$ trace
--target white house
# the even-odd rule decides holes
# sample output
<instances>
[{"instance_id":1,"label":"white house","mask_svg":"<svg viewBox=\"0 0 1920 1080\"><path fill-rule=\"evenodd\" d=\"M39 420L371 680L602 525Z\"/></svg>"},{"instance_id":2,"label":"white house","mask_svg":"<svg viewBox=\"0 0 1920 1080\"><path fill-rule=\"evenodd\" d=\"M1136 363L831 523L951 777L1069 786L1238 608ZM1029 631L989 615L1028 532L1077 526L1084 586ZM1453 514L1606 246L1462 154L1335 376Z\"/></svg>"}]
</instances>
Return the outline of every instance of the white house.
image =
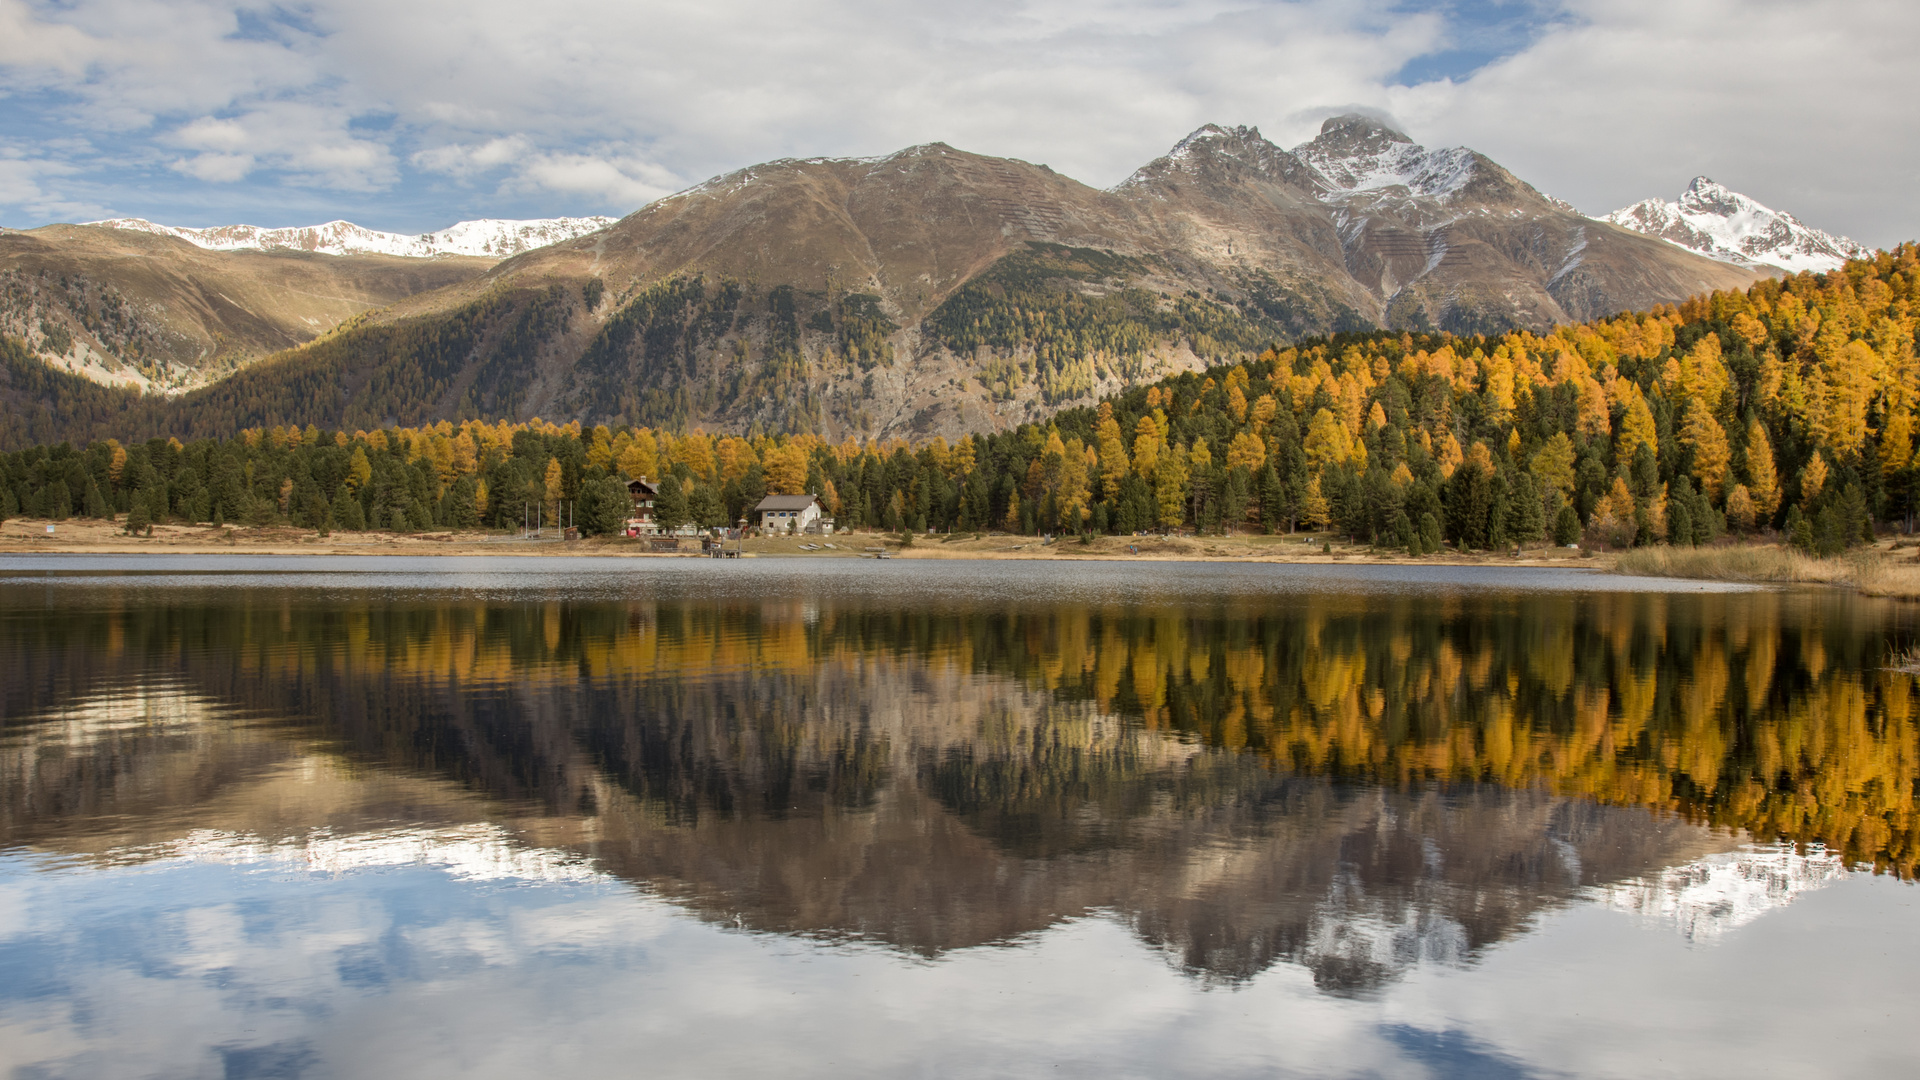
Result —
<instances>
[{"instance_id":1,"label":"white house","mask_svg":"<svg viewBox=\"0 0 1920 1080\"><path fill-rule=\"evenodd\" d=\"M788 531L799 533L820 530L815 527L822 519L823 509L817 497L810 494L800 495L768 495L753 510L759 517L760 527L766 531Z\"/></svg>"}]
</instances>

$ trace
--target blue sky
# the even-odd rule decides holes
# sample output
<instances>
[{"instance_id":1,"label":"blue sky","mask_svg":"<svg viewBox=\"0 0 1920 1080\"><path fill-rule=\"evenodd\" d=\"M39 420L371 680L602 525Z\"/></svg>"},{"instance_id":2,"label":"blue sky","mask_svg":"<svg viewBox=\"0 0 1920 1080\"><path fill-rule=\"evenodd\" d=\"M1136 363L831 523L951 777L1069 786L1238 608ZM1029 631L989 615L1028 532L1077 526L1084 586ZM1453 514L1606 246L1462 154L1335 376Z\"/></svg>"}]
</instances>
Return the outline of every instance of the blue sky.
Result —
<instances>
[{"instance_id":1,"label":"blue sky","mask_svg":"<svg viewBox=\"0 0 1920 1080\"><path fill-rule=\"evenodd\" d=\"M1283 146L1309 139L1327 114L1358 107L1385 114L1428 145L1472 145L1544 190L1597 214L1655 194L1670 197L1703 173L1813 224L1880 245L1920 236L1920 216L1907 193L1920 169L1920 112L1907 105L1907 54L1920 33L1913 4L1766 0L1468 0L1407 3L1321 0L986 0L966 6L920 0L712 0L702 5L502 0L320 0L286 4L196 0L0 0L0 224L17 227L129 214L180 225L296 225L343 217L371 227L418 233L467 218L630 212L651 199L730 169L785 155L879 154L927 140L1044 163L1093 185L1110 186L1202 123L1254 124Z\"/></svg>"}]
</instances>

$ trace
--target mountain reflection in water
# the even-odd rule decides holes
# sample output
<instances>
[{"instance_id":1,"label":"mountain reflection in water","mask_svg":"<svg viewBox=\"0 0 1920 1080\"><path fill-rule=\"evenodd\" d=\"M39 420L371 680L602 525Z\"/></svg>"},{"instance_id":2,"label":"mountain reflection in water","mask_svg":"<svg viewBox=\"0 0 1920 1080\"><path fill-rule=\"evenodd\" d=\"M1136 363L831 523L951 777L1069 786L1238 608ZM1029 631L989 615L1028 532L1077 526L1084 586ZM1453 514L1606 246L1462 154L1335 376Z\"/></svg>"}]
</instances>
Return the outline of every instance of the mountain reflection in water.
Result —
<instances>
[{"instance_id":1,"label":"mountain reflection in water","mask_svg":"<svg viewBox=\"0 0 1920 1080\"><path fill-rule=\"evenodd\" d=\"M872 941L925 957L1025 936L1093 911L1110 913L1196 978L1235 985L1283 961L1304 965L1326 993L1366 994L1423 960L1464 962L1575 898L1600 893L1635 911L1671 902L1673 874L1709 875L1750 836L1821 845L1831 858L1909 877L1915 869L1914 794L1920 767L1912 678L1884 669L1901 636L1887 607L1815 593L1370 592L1004 601L833 590L781 597L589 594L560 601L435 589L373 593L272 585L151 590L120 585L0 586L0 842L107 864L172 857L186 850L300 850L313 865L404 849L422 829L477 863L511 858L629 880L709 921L751 930Z\"/></svg>"}]
</instances>

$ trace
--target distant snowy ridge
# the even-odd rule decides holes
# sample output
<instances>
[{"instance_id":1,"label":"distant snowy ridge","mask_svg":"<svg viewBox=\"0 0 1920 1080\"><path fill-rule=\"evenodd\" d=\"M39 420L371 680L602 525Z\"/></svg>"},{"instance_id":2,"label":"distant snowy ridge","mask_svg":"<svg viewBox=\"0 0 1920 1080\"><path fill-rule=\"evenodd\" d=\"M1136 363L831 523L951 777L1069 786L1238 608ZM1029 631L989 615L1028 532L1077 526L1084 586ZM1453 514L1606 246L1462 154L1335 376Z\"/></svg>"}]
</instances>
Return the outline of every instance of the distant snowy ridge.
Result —
<instances>
[{"instance_id":1,"label":"distant snowy ridge","mask_svg":"<svg viewBox=\"0 0 1920 1080\"><path fill-rule=\"evenodd\" d=\"M448 255L506 258L521 252L583 236L613 224L616 219L596 216L525 220L484 219L460 222L440 231L417 235L381 232L338 220L315 226L274 228L240 225L194 228L167 226L137 218L110 219L89 224L171 236L210 250L295 250L334 255L373 254L421 258Z\"/></svg>"},{"instance_id":2,"label":"distant snowy ridge","mask_svg":"<svg viewBox=\"0 0 1920 1080\"><path fill-rule=\"evenodd\" d=\"M1871 254L1871 249L1848 238L1820 231L1804 224L1785 212L1776 211L1703 176L1695 178L1676 203L1653 197L1608 215L1604 220L1721 261L1749 267L1771 266L1794 273L1805 271L1824 272L1840 268L1847 260Z\"/></svg>"}]
</instances>

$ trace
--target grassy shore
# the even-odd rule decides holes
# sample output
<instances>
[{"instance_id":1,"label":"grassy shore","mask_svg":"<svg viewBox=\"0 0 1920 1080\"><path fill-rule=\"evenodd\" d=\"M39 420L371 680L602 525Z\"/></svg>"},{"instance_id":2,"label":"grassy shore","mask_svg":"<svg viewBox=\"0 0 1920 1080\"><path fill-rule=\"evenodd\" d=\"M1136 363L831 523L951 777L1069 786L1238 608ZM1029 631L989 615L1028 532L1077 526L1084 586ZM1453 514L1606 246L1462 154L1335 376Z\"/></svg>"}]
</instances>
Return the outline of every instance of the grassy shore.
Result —
<instances>
[{"instance_id":1,"label":"grassy shore","mask_svg":"<svg viewBox=\"0 0 1920 1080\"><path fill-rule=\"evenodd\" d=\"M1910 550L1880 545L1834 557L1816 558L1776 545L1747 544L1697 548L1652 547L1629 550L1614 557L1613 567L1622 574L1736 581L1827 584L1852 588L1866 595L1920 599L1920 562Z\"/></svg>"},{"instance_id":2,"label":"grassy shore","mask_svg":"<svg viewBox=\"0 0 1920 1080\"><path fill-rule=\"evenodd\" d=\"M1349 543L1319 534L1182 537L1108 537L1053 540L994 532L917 537L907 545L896 535L871 533L839 534L830 538L771 536L750 539L740 545L747 557L859 558L883 548L895 559L1027 559L1119 561L1235 561L1297 563L1410 563L1423 565L1562 566L1602 569L1605 562L1566 548L1528 549L1524 554L1444 551L1415 560L1396 550ZM554 539L523 541L516 535L445 531L419 534L336 532L329 536L287 527L223 527L171 524L154 526L154 536L128 537L116 524L102 520L76 519L56 523L51 535L41 520L10 520L0 524L0 555L54 553L87 554L170 553L517 556L604 556L661 557L647 541L610 538L563 542ZM683 541L681 557L698 555L697 541Z\"/></svg>"}]
</instances>

